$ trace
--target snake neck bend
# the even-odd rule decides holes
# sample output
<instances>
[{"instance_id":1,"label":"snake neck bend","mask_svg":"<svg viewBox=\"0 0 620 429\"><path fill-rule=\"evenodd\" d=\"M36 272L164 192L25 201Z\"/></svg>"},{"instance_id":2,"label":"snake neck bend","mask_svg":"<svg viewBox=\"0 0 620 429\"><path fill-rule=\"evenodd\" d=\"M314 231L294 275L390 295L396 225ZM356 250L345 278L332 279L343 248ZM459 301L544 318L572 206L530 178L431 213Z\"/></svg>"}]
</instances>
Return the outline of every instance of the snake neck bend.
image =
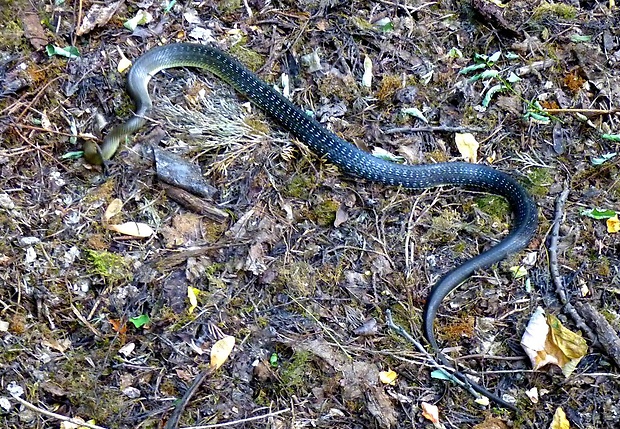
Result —
<instances>
[{"instance_id":1,"label":"snake neck bend","mask_svg":"<svg viewBox=\"0 0 620 429\"><path fill-rule=\"evenodd\" d=\"M206 69L232 86L318 154L339 167L343 172L375 182L415 189L446 185L451 185L479 190L502 196L508 201L514 214L513 228L507 237L494 247L467 261L444 276L432 289L427 301L423 317L424 324L423 331L430 345L437 351L438 347L433 330L433 324L441 301L475 271L497 263L508 255L524 248L535 234L537 227L537 211L535 203L520 184L509 175L486 166L466 163L443 163L428 165L404 165L392 163L375 157L331 133L233 58L216 48L204 45L180 43L158 47L148 51L136 61L129 74L127 88L135 104L136 114L126 122L112 129L100 147L93 147L94 143L85 144L85 154L87 161L100 164L111 158L125 140L143 126L152 104L148 91L148 83L151 77L162 69L187 66Z\"/></svg>"}]
</instances>

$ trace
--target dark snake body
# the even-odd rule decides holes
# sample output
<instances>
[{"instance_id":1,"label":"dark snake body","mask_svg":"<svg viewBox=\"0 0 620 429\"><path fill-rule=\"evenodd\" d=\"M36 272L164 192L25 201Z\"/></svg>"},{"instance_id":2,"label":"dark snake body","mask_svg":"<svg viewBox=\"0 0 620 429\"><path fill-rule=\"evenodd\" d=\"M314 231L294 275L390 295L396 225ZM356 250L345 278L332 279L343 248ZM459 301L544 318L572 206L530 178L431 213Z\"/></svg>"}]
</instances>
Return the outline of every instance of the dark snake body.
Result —
<instances>
[{"instance_id":1,"label":"dark snake body","mask_svg":"<svg viewBox=\"0 0 620 429\"><path fill-rule=\"evenodd\" d=\"M100 147L89 142L85 147L85 156L89 162L100 164L112 157L122 142L144 125L144 118L151 111L152 104L148 91L148 83L151 77L162 69L186 66L206 69L225 81L267 113L317 154L340 168L344 173L388 185L417 189L448 185L478 190L502 196L508 201L514 214L514 222L512 230L500 243L449 272L433 287L426 303L423 319L424 323L423 332L430 345L438 352L438 347L433 330L433 324L440 304L445 297L477 270L491 266L507 256L524 248L533 237L537 229L537 209L535 203L522 186L510 175L486 166L460 162L423 165L402 165L379 159L331 133L233 58L216 48L204 45L178 43L151 49L137 60L129 73L127 89L135 104L136 114L126 122L112 129ZM511 408L515 408L477 385L472 385L476 390L481 389L502 405Z\"/></svg>"}]
</instances>

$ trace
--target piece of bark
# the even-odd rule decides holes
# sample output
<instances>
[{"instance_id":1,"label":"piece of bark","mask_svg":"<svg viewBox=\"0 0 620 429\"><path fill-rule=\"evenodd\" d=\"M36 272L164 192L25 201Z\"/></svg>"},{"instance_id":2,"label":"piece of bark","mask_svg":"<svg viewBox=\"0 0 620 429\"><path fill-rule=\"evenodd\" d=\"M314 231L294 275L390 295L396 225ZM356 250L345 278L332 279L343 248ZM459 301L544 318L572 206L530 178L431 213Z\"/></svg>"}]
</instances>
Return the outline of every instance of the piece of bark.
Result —
<instances>
[{"instance_id":1,"label":"piece of bark","mask_svg":"<svg viewBox=\"0 0 620 429\"><path fill-rule=\"evenodd\" d=\"M216 222L223 223L229 220L230 216L227 212L216 207L212 204L196 196L185 190L164 184L160 185L165 189L167 196L179 204L191 211L205 216L210 219Z\"/></svg>"},{"instance_id":2,"label":"piece of bark","mask_svg":"<svg viewBox=\"0 0 620 429\"><path fill-rule=\"evenodd\" d=\"M620 366L620 339L615 330L601 314L588 303L579 302L581 303L575 303L574 305L581 316L587 321L590 326L593 326L601 346L614 361L619 368Z\"/></svg>"}]
</instances>

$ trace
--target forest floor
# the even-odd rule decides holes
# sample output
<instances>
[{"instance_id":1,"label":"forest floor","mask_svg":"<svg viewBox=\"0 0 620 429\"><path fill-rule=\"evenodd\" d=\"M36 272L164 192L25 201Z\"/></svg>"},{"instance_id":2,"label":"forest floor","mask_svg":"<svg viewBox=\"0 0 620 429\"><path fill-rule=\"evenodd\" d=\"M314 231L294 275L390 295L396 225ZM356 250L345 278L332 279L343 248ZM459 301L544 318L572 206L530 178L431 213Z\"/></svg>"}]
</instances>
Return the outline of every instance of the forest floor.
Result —
<instances>
[{"instance_id":1,"label":"forest floor","mask_svg":"<svg viewBox=\"0 0 620 429\"><path fill-rule=\"evenodd\" d=\"M459 1L211 0L203 2L117 2L0 0L0 318L1 427L58 428L64 415L107 428L209 427L280 428L427 428L547 428L563 414L573 428L615 428L620 418L620 373L616 332L620 329L620 241L614 212L620 212L619 150L620 118L620 11L610 2L516 0L504 5L482 0ZM279 88L287 87L291 100L335 133L365 150L380 147L397 161L411 164L462 161L465 154L454 143L463 133L479 142L476 161L509 173L525 186L539 208L539 231L526 249L477 274L444 300L434 328L445 353L487 389L519 408L520 413L480 403L469 392L438 377L430 357L386 325L389 309L395 322L422 344L422 310L432 285L451 269L499 242L511 227L511 211L502 198L449 186L415 192L351 178L321 159L215 76L188 68L159 73L149 85L155 107L147 126L122 148L104 172L79 156L84 140L99 139L133 112L126 90L124 58L134 61L151 47L184 41L215 44ZM572 360L577 366L567 378L556 364L534 370L520 343L528 323L539 306L570 331L583 333L588 348ZM153 145L201 167L209 192L194 198L163 182L152 160ZM209 367L214 343L233 336L236 345L219 370ZM113 231L116 225L134 222L147 237ZM437 405L439 422L431 423L422 408ZM136 26L123 25L144 12L145 19ZM569 192L562 207L555 206L563 191Z\"/></svg>"}]
</instances>

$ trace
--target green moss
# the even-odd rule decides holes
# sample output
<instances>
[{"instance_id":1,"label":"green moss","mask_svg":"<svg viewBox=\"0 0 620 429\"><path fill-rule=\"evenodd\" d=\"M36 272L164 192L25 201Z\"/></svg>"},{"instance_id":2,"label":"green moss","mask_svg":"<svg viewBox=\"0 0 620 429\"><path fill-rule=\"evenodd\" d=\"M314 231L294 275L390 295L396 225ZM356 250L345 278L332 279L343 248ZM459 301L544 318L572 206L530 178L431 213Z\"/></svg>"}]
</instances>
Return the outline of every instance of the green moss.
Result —
<instances>
[{"instance_id":1,"label":"green moss","mask_svg":"<svg viewBox=\"0 0 620 429\"><path fill-rule=\"evenodd\" d=\"M447 209L442 211L440 215L434 216L431 222L432 226L425 235L430 240L438 240L444 243L452 242L456 239L460 228L460 216L456 211Z\"/></svg>"},{"instance_id":2,"label":"green moss","mask_svg":"<svg viewBox=\"0 0 620 429\"><path fill-rule=\"evenodd\" d=\"M510 213L510 207L507 201L503 198L496 196L492 195L488 195L477 199L476 203L479 209L490 216L495 220L503 220L506 215Z\"/></svg>"},{"instance_id":3,"label":"green moss","mask_svg":"<svg viewBox=\"0 0 620 429\"><path fill-rule=\"evenodd\" d=\"M598 257L595 259L596 269L599 275L604 276L602 277L607 277L611 275L611 265L609 260L607 257L601 256L603 257Z\"/></svg>"},{"instance_id":4,"label":"green moss","mask_svg":"<svg viewBox=\"0 0 620 429\"><path fill-rule=\"evenodd\" d=\"M277 280L277 285L287 290L290 295L294 297L304 297L311 296L314 294L316 287L316 275L315 270L311 265L304 261L298 261L286 265L279 270Z\"/></svg>"},{"instance_id":5,"label":"green moss","mask_svg":"<svg viewBox=\"0 0 620 429\"><path fill-rule=\"evenodd\" d=\"M115 284L124 281L129 281L134 277L128 263L123 256L106 251L86 250L88 260L91 265L90 273L99 275L109 284Z\"/></svg>"},{"instance_id":6,"label":"green moss","mask_svg":"<svg viewBox=\"0 0 620 429\"><path fill-rule=\"evenodd\" d=\"M317 223L321 226L332 226L336 218L336 213L339 207L339 202L329 199L322 202L315 208L314 213L316 215L316 219Z\"/></svg>"},{"instance_id":7,"label":"green moss","mask_svg":"<svg viewBox=\"0 0 620 429\"><path fill-rule=\"evenodd\" d=\"M290 181L284 189L284 193L288 196L296 198L304 199L308 199L309 195L314 183L309 177L301 175L294 175Z\"/></svg>"},{"instance_id":8,"label":"green moss","mask_svg":"<svg viewBox=\"0 0 620 429\"><path fill-rule=\"evenodd\" d=\"M264 65L264 60L263 56L247 48L240 42L230 47L229 51L232 55L238 59L244 64L252 71L256 71Z\"/></svg>"},{"instance_id":9,"label":"green moss","mask_svg":"<svg viewBox=\"0 0 620 429\"><path fill-rule=\"evenodd\" d=\"M534 168L529 171L527 175L530 183L526 186L529 191L533 196L538 197L542 197L547 195L550 187L553 181L553 178L550 169L546 168Z\"/></svg>"},{"instance_id":10,"label":"green moss","mask_svg":"<svg viewBox=\"0 0 620 429\"><path fill-rule=\"evenodd\" d=\"M226 15L236 11L237 10L241 7L241 0L221 0L217 2L219 9L222 13L222 14Z\"/></svg>"},{"instance_id":11,"label":"green moss","mask_svg":"<svg viewBox=\"0 0 620 429\"><path fill-rule=\"evenodd\" d=\"M542 2L538 7L534 9L532 16L532 20L539 21L544 18L549 17L556 17L561 19L570 20L574 19L577 13L574 7L563 3L559 3L551 4L546 2Z\"/></svg>"},{"instance_id":12,"label":"green moss","mask_svg":"<svg viewBox=\"0 0 620 429\"><path fill-rule=\"evenodd\" d=\"M308 374L312 372L312 354L307 351L300 351L294 353L291 359L287 362L283 363L280 369L280 377L283 389L290 395L299 395L299 393L305 391L310 384L308 382Z\"/></svg>"}]
</instances>

